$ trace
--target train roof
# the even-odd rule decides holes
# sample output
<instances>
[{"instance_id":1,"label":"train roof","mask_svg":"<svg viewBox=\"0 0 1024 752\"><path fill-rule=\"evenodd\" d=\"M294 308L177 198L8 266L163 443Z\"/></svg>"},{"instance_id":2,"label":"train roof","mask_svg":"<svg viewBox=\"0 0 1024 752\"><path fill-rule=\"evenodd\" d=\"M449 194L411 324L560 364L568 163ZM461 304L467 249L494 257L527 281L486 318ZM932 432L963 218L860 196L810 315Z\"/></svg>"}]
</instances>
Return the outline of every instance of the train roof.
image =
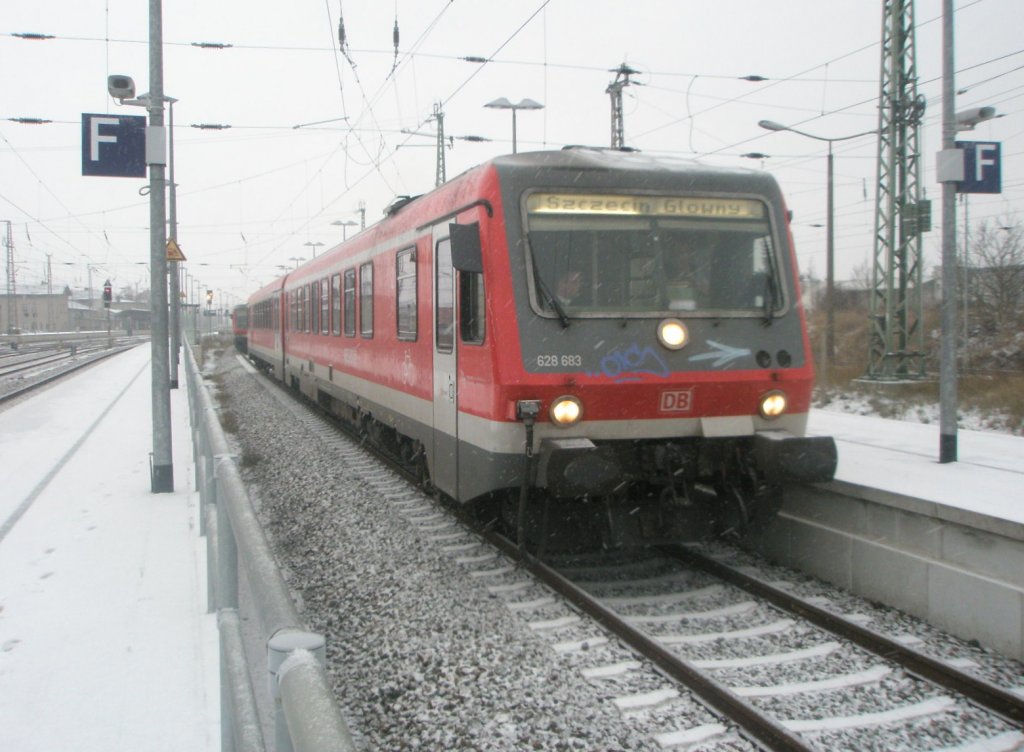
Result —
<instances>
[{"instance_id":1,"label":"train roof","mask_svg":"<svg viewBox=\"0 0 1024 752\"><path fill-rule=\"evenodd\" d=\"M611 173L625 177L630 183L650 181L652 189L684 179L696 186L711 186L719 183L726 189L741 183L752 193L774 193L778 191L778 184L770 173L750 168L709 165L690 159L636 151L594 147L569 146L557 151L538 151L498 157L490 161L502 176L516 174L535 180L541 171Z\"/></svg>"},{"instance_id":2,"label":"train roof","mask_svg":"<svg viewBox=\"0 0 1024 752\"><path fill-rule=\"evenodd\" d=\"M749 192L778 192L778 186L773 176L765 171L742 167L730 167L704 164L694 160L624 149L580 146L567 146L559 150L524 152L499 156L470 168L430 193L413 196L399 196L385 211L386 217L394 216L416 202L434 195L457 183L478 179L492 166L503 179L514 176L520 181L541 182L545 171L566 172L604 172L619 175L632 174L636 181L671 182L684 178L690 182L706 184L720 183L728 185L744 184Z\"/></svg>"},{"instance_id":3,"label":"train roof","mask_svg":"<svg viewBox=\"0 0 1024 752\"><path fill-rule=\"evenodd\" d=\"M630 150L580 146L568 146L558 150L524 152L499 156L470 168L429 193L399 197L386 209L384 218L348 240L347 247L356 247L361 243L373 243L372 237L382 231L387 232L390 220L426 203L440 200L451 191L473 191L472 185L496 172L501 182L521 188L544 185L575 185L575 175L589 173L588 185L595 189L677 191L682 181L691 189L711 192L756 194L781 198L781 192L773 176L763 170L702 164L695 160ZM289 273L260 288L249 298L263 298L283 288ZM316 270L335 249L303 265L297 270L302 277Z\"/></svg>"}]
</instances>

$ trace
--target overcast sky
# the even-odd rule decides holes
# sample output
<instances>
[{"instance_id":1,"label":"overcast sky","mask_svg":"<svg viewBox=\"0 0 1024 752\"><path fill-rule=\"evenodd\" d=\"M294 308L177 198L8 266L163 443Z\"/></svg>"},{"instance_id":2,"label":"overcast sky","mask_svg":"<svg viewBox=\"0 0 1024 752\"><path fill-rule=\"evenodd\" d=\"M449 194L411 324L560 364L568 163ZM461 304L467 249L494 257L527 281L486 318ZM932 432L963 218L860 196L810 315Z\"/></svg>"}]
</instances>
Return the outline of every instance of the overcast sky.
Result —
<instances>
[{"instance_id":1,"label":"overcast sky","mask_svg":"<svg viewBox=\"0 0 1024 752\"><path fill-rule=\"evenodd\" d=\"M190 276L234 304L296 262L341 241L340 221L376 221L395 195L424 193L435 185L432 109L440 102L454 147L446 152L448 177L511 149L511 114L483 107L494 98L535 99L546 109L518 114L518 150L557 149L567 144L610 145L610 100L605 90L622 62L639 71L624 98L626 143L643 151L695 158L705 163L769 170L778 178L794 213L794 233L802 272L825 276L826 144L796 135L763 131L756 122L767 118L829 138L877 128L882 0L453 0L294 0L163 0L165 93L179 100L174 109L179 238ZM141 0L3 0L0 26L0 219L12 221L18 286L43 283L49 254L55 284L84 289L92 265L94 288L109 276L115 287L149 287L149 200L139 194L145 179L81 176L81 113L145 114L141 108L117 106L106 93L106 77L113 73L134 76L139 94L148 90L148 1ZM969 223L1023 221L1021 101L1024 97L1024 38L1020 33L1020 0L956 0L956 63L957 109L993 104L1003 116L960 138L1003 142L1003 194L970 197ZM837 279L849 278L872 257L877 147L873 136L835 144ZM939 258L940 222L934 155L941 145L941 1L919 0L916 5L919 92L928 102L922 141L922 183L932 200L935 229L925 239L926 270ZM338 52L339 15L344 19L347 57ZM33 126L10 121L25 116L54 122ZM28 32L54 36L41 42L13 36ZM199 124L231 125L229 130L199 130ZM392 39L396 18L400 34L397 57ZM762 161L742 157L750 151L771 155ZM198 47L196 43L233 45L227 48Z\"/></svg>"}]
</instances>

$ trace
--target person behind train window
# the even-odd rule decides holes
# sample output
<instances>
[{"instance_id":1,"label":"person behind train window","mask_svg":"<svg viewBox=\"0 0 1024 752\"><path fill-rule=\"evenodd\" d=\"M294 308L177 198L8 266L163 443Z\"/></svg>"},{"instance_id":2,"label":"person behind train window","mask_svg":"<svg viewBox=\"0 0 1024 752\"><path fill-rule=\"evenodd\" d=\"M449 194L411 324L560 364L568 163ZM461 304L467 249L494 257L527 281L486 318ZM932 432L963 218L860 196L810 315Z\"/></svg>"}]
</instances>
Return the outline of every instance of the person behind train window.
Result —
<instances>
[{"instance_id":1,"label":"person behind train window","mask_svg":"<svg viewBox=\"0 0 1024 752\"><path fill-rule=\"evenodd\" d=\"M665 253L664 266L666 276L665 291L669 310L695 310L698 305L698 286L696 276L696 262L692 248L686 245L682 245Z\"/></svg>"},{"instance_id":2,"label":"person behind train window","mask_svg":"<svg viewBox=\"0 0 1024 752\"><path fill-rule=\"evenodd\" d=\"M579 300L582 290L583 276L581 271L569 268L565 270L559 277L555 292L555 297L562 306L571 306Z\"/></svg>"}]
</instances>

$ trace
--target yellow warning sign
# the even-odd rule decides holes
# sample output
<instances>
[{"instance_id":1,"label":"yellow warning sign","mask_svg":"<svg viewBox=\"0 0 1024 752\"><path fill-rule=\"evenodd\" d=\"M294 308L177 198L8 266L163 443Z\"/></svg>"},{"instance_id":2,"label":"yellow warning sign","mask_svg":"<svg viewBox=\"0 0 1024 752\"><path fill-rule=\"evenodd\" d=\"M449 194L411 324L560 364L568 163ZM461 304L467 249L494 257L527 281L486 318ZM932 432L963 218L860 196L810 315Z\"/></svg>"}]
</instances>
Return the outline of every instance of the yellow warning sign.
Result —
<instances>
[{"instance_id":1,"label":"yellow warning sign","mask_svg":"<svg viewBox=\"0 0 1024 752\"><path fill-rule=\"evenodd\" d=\"M173 238L167 241L166 249L167 247L167 261L187 261L180 247Z\"/></svg>"}]
</instances>

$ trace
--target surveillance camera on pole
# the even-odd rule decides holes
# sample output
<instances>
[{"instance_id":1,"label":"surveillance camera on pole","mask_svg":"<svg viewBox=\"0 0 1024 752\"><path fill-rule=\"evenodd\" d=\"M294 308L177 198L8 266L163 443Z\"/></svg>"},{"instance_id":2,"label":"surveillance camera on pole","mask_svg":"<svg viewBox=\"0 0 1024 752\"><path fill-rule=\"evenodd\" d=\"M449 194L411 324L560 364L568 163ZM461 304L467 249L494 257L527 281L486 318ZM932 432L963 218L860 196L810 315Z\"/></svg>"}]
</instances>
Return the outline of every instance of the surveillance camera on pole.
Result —
<instances>
[{"instance_id":1,"label":"surveillance camera on pole","mask_svg":"<svg viewBox=\"0 0 1024 752\"><path fill-rule=\"evenodd\" d=\"M955 126L957 131L969 130L973 130L977 124L992 119L996 117L996 108L991 106L985 106L962 111L955 114Z\"/></svg>"}]
</instances>

